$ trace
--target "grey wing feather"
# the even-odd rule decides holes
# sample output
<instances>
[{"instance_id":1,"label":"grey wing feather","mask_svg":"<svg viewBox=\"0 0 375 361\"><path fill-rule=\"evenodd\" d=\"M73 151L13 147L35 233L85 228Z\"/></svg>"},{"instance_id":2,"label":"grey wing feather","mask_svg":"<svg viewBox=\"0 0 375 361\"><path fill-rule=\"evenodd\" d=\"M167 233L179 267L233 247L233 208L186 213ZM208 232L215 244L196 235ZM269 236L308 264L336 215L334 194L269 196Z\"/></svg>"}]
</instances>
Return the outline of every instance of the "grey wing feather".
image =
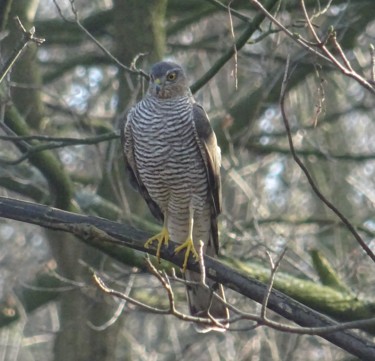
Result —
<instances>
[{"instance_id":1,"label":"grey wing feather","mask_svg":"<svg viewBox=\"0 0 375 361\"><path fill-rule=\"evenodd\" d=\"M216 252L218 252L219 245L218 241L217 218L221 211L221 181L220 174L221 158L220 149L217 145L216 137L206 113L200 105L195 103L193 106L193 118L196 132L203 159L205 163L209 188L209 194L211 206L211 229L213 242Z\"/></svg>"},{"instance_id":2,"label":"grey wing feather","mask_svg":"<svg viewBox=\"0 0 375 361\"><path fill-rule=\"evenodd\" d=\"M148 192L147 189L141 180L137 169L137 165L134 153L134 146L133 135L131 125L131 109L128 114L124 117L121 123L121 141L124 155L125 165L126 170L129 176L130 183L142 196L145 200L151 212L155 218L161 221L164 221L164 216L160 208L155 201L153 201Z\"/></svg>"}]
</instances>

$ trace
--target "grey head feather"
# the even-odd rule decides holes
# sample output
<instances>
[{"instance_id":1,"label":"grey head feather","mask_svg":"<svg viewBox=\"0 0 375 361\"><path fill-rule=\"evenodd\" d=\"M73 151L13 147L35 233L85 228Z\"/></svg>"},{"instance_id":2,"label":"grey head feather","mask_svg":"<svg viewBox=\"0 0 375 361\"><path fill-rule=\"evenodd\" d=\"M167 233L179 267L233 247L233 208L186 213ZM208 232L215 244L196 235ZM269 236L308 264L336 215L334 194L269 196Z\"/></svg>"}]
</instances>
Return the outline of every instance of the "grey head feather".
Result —
<instances>
[{"instance_id":1,"label":"grey head feather","mask_svg":"<svg viewBox=\"0 0 375 361\"><path fill-rule=\"evenodd\" d=\"M177 97L186 96L191 96L190 90L188 85L188 81L184 72L183 68L179 65L175 63L166 61L162 61L153 65L150 72L150 81L149 85L148 94L154 97L161 99L169 99Z\"/></svg>"},{"instance_id":2,"label":"grey head feather","mask_svg":"<svg viewBox=\"0 0 375 361\"><path fill-rule=\"evenodd\" d=\"M157 63L156 63L152 66L150 71L150 75L155 77L156 78L160 78L166 75L168 72L173 71L178 71L182 73L185 77L185 74L183 69L179 64L172 62L166 61L162 61Z\"/></svg>"}]
</instances>

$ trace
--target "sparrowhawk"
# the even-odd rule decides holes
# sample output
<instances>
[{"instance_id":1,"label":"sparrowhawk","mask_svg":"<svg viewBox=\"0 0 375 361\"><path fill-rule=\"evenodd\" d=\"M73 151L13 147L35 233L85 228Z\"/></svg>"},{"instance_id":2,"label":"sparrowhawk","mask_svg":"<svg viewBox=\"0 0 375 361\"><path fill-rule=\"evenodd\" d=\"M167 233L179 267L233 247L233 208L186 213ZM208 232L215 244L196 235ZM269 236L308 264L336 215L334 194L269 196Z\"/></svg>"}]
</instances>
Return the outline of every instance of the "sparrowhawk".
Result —
<instances>
[{"instance_id":1,"label":"sparrowhawk","mask_svg":"<svg viewBox=\"0 0 375 361\"><path fill-rule=\"evenodd\" d=\"M192 281L187 287L191 315L202 317L212 316L218 322L211 325L196 325L196 329L202 333L213 329L222 331L227 328L228 310L220 300L212 296L211 291L198 284L200 280L199 274L185 269L190 252L198 260L197 246L202 239L204 253L211 256L216 256L219 247L218 238L217 217L221 210L220 149L206 113L202 107L195 102L188 85L188 81L182 68L178 64L164 61L152 66L148 91L144 98L128 111L121 134L126 166L132 184L136 186L146 201L153 215L164 223L161 232L147 240L145 246L149 247L153 242L157 241L157 257L160 257L160 250L163 243L167 245L169 239L181 244L174 252L185 250L183 269L187 280ZM208 280L208 285L215 290L225 300L222 286L215 287L214 283Z\"/></svg>"}]
</instances>

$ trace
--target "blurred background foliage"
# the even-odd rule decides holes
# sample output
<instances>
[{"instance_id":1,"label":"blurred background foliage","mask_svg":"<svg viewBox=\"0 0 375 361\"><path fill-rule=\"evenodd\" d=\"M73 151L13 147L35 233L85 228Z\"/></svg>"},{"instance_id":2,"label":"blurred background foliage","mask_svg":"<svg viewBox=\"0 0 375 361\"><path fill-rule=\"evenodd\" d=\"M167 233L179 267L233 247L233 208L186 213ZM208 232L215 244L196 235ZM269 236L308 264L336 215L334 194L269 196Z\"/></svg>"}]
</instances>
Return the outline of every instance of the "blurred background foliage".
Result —
<instances>
[{"instance_id":1,"label":"blurred background foliage","mask_svg":"<svg viewBox=\"0 0 375 361\"><path fill-rule=\"evenodd\" d=\"M156 226L145 204L126 182L117 130L120 118L129 107L142 97L147 87L146 79L121 67L88 36L87 31L123 64L147 71L152 63L161 59L169 59L182 64L189 75L195 96L208 112L222 149L223 213L220 219L221 255L225 260L250 273L259 266L263 271L269 267L266 251L275 257L287 246L280 272L294 279L325 284L321 259L328 264L341 288L359 299L374 302L375 282L374 265L340 221L315 195L304 174L291 157L279 104L281 86L288 55L290 59L290 76L287 86L286 109L296 149L320 190L350 221L370 247L374 250L375 103L373 94L326 62L308 52L280 31L247 1L236 0L229 3L238 13L229 14L227 1L203 0L75 0L6 0L0 3L0 61L4 64L23 36L12 19L17 15L28 30L35 25L37 36L47 39L42 46L29 45L0 86L0 135L39 135L63 138L58 148L37 152L30 151L41 142L0 140L0 195L51 205L66 210L99 216L149 229ZM348 360L348 354L318 337L285 334L266 328L221 334L198 335L190 325L174 319L138 311L97 291L90 281L86 263L100 271L115 288L153 304L165 303L165 293L143 268L143 255L130 251L121 265L99 252L81 245L72 236L2 219L0 225L0 298L4 304L15 305L21 311L17 323L0 322L0 360L205 360ZM332 26L337 33L337 38L354 69L367 79L371 79L372 69L370 45L375 43L375 9L373 0L343 1L305 0L316 31L324 37ZM264 2L274 16L291 31L312 41L299 2L281 1ZM259 305L243 299L233 292L228 292L229 302L250 312L259 312ZM183 287L176 286L176 294L181 308L186 310ZM53 274L57 282L41 282L44 273ZM304 289L299 289L295 298L304 298ZM67 138L83 139L71 146ZM228 56L240 39L235 55ZM51 295L40 301L37 293ZM207 81L205 76L211 72L216 75ZM50 140L42 144L57 145Z\"/></svg>"}]
</instances>

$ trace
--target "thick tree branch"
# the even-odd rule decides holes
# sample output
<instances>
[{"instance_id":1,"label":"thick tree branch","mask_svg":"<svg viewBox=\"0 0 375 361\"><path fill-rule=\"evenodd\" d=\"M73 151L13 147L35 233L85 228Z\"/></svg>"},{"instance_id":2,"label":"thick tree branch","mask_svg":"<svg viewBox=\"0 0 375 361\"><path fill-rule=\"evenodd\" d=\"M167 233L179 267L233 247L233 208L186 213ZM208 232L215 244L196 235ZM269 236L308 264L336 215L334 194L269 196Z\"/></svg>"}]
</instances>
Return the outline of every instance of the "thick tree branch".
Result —
<instances>
[{"instance_id":1,"label":"thick tree branch","mask_svg":"<svg viewBox=\"0 0 375 361\"><path fill-rule=\"evenodd\" d=\"M28 159L32 165L39 169L48 182L50 188L51 200L58 206L65 209L72 209L71 199L72 195L72 184L69 178L62 169L61 165L54 155L50 152L44 151L46 152L38 152L30 155ZM28 126L25 122L23 118L19 113L15 106L11 105L6 108L4 125L8 128L11 133L20 136L29 136L31 132ZM16 141L15 143L20 150L26 152L31 148L37 144L33 141L29 142L23 141ZM3 99L1 92L0 94L0 100Z\"/></svg>"},{"instance_id":2,"label":"thick tree branch","mask_svg":"<svg viewBox=\"0 0 375 361\"><path fill-rule=\"evenodd\" d=\"M124 246L134 249L155 254L155 249L149 250L144 249L144 242L149 235L145 232L126 225L116 223L100 218L85 216L72 213L41 205L0 197L0 217L12 219L35 224L51 229L66 231L74 234L88 244L102 250L107 248L108 242L113 245L113 249L109 253L115 255ZM205 257L206 276L224 285L261 304L267 291L267 285L254 279L249 278L209 257ZM267 303L268 308L289 320L293 321L302 326L311 327L322 327L336 325L334 321L323 315L305 306L276 290L272 290ZM329 341L363 360L373 360L375 356L375 344L351 331L345 330L320 335ZM174 245L172 241L168 248L163 247L161 251L161 257L179 266L183 264L183 255L174 254ZM188 269L199 271L199 265L189 260Z\"/></svg>"}]
</instances>

